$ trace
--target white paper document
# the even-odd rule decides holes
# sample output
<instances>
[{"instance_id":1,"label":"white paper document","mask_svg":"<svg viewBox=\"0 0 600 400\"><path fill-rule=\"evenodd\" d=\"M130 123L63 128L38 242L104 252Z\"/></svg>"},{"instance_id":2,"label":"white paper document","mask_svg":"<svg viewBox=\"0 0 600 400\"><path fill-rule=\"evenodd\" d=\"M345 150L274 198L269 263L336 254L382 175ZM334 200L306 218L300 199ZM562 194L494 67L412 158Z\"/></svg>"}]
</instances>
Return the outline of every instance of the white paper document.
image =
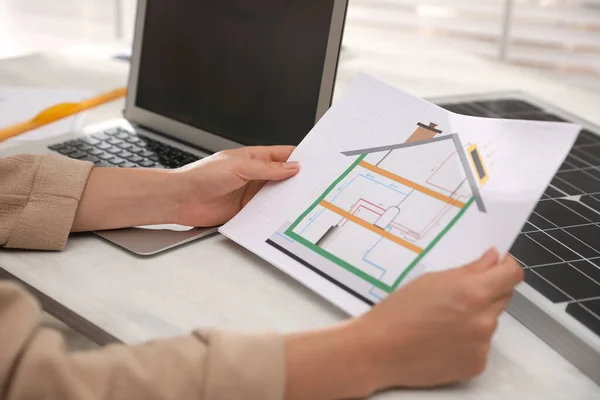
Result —
<instances>
[{"instance_id":1,"label":"white paper document","mask_svg":"<svg viewBox=\"0 0 600 400\"><path fill-rule=\"evenodd\" d=\"M11 125L29 120L36 116L37 114L54 105L65 102L80 102L91 96L91 92L79 90L53 89L26 88L24 87L0 87L0 128L6 127ZM29 132L24 133L9 140L15 142L21 141L38 140L70 132L76 128L77 121L81 114L79 114L62 119Z\"/></svg>"},{"instance_id":2,"label":"white paper document","mask_svg":"<svg viewBox=\"0 0 600 400\"><path fill-rule=\"evenodd\" d=\"M481 256L489 247L495 247L503 255L507 253L517 235L572 146L581 127L575 124L491 119L458 115L364 75L359 75L341 99L337 101L296 149L289 160L300 162L300 174L284 182L267 184L235 218L221 228L220 232L285 272L352 315L359 315L392 292L423 273L460 266Z\"/></svg>"}]
</instances>

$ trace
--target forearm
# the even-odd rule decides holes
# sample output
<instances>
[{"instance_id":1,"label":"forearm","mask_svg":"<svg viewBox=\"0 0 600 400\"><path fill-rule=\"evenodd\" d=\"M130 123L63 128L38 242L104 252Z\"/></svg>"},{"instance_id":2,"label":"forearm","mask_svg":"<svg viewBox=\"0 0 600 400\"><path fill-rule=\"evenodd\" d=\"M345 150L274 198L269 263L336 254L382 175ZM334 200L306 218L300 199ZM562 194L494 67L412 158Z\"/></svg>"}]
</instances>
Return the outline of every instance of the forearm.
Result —
<instances>
[{"instance_id":1,"label":"forearm","mask_svg":"<svg viewBox=\"0 0 600 400\"><path fill-rule=\"evenodd\" d=\"M213 399L242 399L281 400L283 393L284 348L282 338L274 334L240 334L209 330L197 331L192 335L156 340L134 346L112 345L92 351L71 353L66 350L64 341L57 333L39 326L39 306L25 290L14 284L0 281L0 336L3 340L0 355L0 398L10 400L39 399L128 400L147 399L182 400Z\"/></svg>"},{"instance_id":2,"label":"forearm","mask_svg":"<svg viewBox=\"0 0 600 400\"><path fill-rule=\"evenodd\" d=\"M178 204L177 192L178 194L177 174L166 170L138 169L94 168L90 175L77 210L72 228L72 232L113 229L144 225L173 223L177 220Z\"/></svg>"},{"instance_id":3,"label":"forearm","mask_svg":"<svg viewBox=\"0 0 600 400\"><path fill-rule=\"evenodd\" d=\"M286 400L324 400L362 398L371 394L375 388L374 365L370 360L371 354L367 339L370 335L361 335L354 321L319 331L291 335L286 338L287 373Z\"/></svg>"}]
</instances>

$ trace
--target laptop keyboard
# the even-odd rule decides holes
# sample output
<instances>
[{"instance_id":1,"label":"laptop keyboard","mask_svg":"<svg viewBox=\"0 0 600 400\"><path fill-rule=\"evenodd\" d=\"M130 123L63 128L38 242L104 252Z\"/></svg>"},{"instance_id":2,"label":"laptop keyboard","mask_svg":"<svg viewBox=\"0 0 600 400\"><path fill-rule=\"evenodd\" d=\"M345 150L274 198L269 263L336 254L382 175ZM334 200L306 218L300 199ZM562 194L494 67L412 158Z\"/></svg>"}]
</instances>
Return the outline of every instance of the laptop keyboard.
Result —
<instances>
[{"instance_id":1,"label":"laptop keyboard","mask_svg":"<svg viewBox=\"0 0 600 400\"><path fill-rule=\"evenodd\" d=\"M90 135L49 146L51 150L71 158L92 162L98 167L145 168L177 168L199 160L201 157L192 154L168 145L139 133L133 133L122 128L112 128L103 132L95 133Z\"/></svg>"}]
</instances>

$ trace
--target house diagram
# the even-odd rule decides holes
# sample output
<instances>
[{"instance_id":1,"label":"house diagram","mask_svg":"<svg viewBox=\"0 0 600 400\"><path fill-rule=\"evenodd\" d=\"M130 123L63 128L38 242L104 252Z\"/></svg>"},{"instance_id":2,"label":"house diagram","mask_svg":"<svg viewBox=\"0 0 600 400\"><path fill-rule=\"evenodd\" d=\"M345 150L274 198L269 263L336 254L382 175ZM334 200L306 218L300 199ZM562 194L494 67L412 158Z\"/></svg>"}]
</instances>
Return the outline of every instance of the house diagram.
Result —
<instances>
[{"instance_id":1,"label":"house diagram","mask_svg":"<svg viewBox=\"0 0 600 400\"><path fill-rule=\"evenodd\" d=\"M342 152L349 160L349 167L315 200L313 204L294 220L286 222L267 242L336 284L370 303L374 303L396 289L408 275L470 208L482 213L486 212L485 202L479 189L489 178L480 150L475 143L462 144L458 134L444 134L435 123L426 124L418 122L415 131L403 142L380 147L357 149Z\"/></svg>"}]
</instances>

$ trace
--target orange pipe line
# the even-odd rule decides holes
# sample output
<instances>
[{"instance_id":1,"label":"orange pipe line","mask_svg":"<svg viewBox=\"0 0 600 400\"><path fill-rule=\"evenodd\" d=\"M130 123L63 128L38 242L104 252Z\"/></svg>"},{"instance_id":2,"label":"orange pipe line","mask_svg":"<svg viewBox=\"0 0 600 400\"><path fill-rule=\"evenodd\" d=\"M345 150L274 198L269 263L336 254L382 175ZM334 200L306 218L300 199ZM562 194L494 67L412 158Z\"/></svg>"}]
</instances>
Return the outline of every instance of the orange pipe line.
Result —
<instances>
[{"instance_id":1,"label":"orange pipe line","mask_svg":"<svg viewBox=\"0 0 600 400\"><path fill-rule=\"evenodd\" d=\"M392 234L376 226L371 224L360 218L324 200L320 202L320 205L350 221L355 223L377 234L418 254L419 254L424 250L419 247Z\"/></svg>"},{"instance_id":2,"label":"orange pipe line","mask_svg":"<svg viewBox=\"0 0 600 400\"><path fill-rule=\"evenodd\" d=\"M400 183L405 186L407 186L449 204L457 207L462 208L466 205L465 203L452 198L442 194L423 186L385 170L364 161L361 161L358 165L362 167Z\"/></svg>"}]
</instances>

